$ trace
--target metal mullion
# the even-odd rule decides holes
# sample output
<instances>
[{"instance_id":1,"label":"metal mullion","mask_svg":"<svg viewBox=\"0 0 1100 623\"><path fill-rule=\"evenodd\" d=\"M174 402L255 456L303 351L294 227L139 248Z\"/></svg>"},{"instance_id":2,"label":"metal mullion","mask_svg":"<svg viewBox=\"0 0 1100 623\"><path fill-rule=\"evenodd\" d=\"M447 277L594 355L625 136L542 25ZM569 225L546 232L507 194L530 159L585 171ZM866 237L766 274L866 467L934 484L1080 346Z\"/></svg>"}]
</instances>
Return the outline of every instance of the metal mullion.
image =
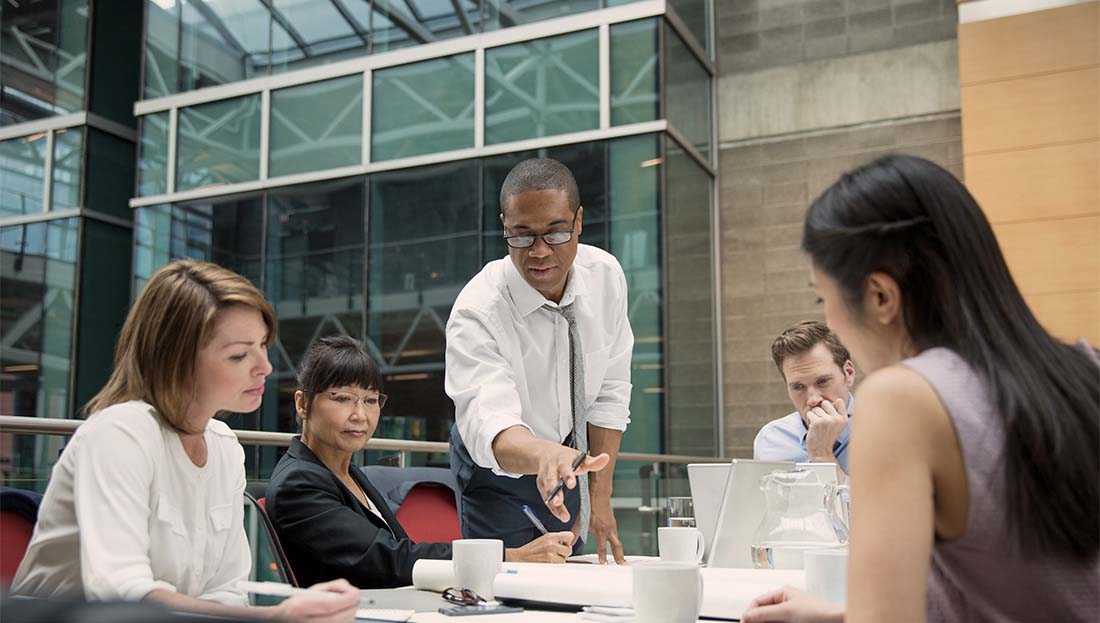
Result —
<instances>
[{"instance_id":1,"label":"metal mullion","mask_svg":"<svg viewBox=\"0 0 1100 623\"><path fill-rule=\"evenodd\" d=\"M598 46L599 52L599 95L600 129L606 129L611 126L610 81L610 27L607 23L599 25L599 42Z\"/></svg>"},{"instance_id":2,"label":"metal mullion","mask_svg":"<svg viewBox=\"0 0 1100 623\"><path fill-rule=\"evenodd\" d=\"M53 129L46 132L46 140L44 166L44 171L43 190L41 212L49 212L52 206L53 155L55 138Z\"/></svg>"},{"instance_id":3,"label":"metal mullion","mask_svg":"<svg viewBox=\"0 0 1100 623\"><path fill-rule=\"evenodd\" d=\"M685 45L702 65L711 76L715 76L716 72L714 64L706 50L699 43L693 34L675 11L675 9L670 4L665 15L666 20Z\"/></svg>"},{"instance_id":4,"label":"metal mullion","mask_svg":"<svg viewBox=\"0 0 1100 623\"><path fill-rule=\"evenodd\" d=\"M475 50L474 85L474 145L475 149L484 147L485 123L485 75L486 71L485 48L479 48Z\"/></svg>"},{"instance_id":5,"label":"metal mullion","mask_svg":"<svg viewBox=\"0 0 1100 623\"><path fill-rule=\"evenodd\" d=\"M667 132L683 150L690 157L712 177L715 177L715 169L711 164L687 139L677 128L670 124L668 125Z\"/></svg>"},{"instance_id":6,"label":"metal mullion","mask_svg":"<svg viewBox=\"0 0 1100 623\"><path fill-rule=\"evenodd\" d=\"M175 193L175 187L177 150L178 118L179 108L171 108L169 112L168 135L168 148L166 172L166 194L171 194Z\"/></svg>"},{"instance_id":7,"label":"metal mullion","mask_svg":"<svg viewBox=\"0 0 1100 623\"><path fill-rule=\"evenodd\" d=\"M365 166L369 164L371 160L372 110L372 86L373 74L372 70L368 69L362 73L362 127L361 164Z\"/></svg>"},{"instance_id":8,"label":"metal mullion","mask_svg":"<svg viewBox=\"0 0 1100 623\"><path fill-rule=\"evenodd\" d=\"M271 90L265 90L261 92L261 107L260 144L259 149L260 153L259 180L266 180L268 177L270 162L270 122Z\"/></svg>"}]
</instances>

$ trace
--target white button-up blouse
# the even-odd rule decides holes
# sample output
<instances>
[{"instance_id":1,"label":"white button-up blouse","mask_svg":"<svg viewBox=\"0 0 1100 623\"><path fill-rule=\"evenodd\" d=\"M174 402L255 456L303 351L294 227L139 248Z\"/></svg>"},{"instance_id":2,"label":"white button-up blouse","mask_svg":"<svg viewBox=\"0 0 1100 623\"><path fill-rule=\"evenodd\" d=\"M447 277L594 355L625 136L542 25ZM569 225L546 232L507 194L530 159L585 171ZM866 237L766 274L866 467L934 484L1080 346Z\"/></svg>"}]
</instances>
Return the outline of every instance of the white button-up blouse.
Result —
<instances>
[{"instance_id":1,"label":"white button-up blouse","mask_svg":"<svg viewBox=\"0 0 1100 623\"><path fill-rule=\"evenodd\" d=\"M162 424L151 405L138 401L117 404L94 414L75 432L52 471L31 542L13 582L13 593L46 597L79 595L91 600L141 600L148 592L158 588L228 604L247 605L247 596L235 586L248 578L252 562L243 524L243 495L245 480L242 447L226 423L211 419L206 429L207 462L200 469L186 455L178 434Z\"/></svg>"}]
</instances>

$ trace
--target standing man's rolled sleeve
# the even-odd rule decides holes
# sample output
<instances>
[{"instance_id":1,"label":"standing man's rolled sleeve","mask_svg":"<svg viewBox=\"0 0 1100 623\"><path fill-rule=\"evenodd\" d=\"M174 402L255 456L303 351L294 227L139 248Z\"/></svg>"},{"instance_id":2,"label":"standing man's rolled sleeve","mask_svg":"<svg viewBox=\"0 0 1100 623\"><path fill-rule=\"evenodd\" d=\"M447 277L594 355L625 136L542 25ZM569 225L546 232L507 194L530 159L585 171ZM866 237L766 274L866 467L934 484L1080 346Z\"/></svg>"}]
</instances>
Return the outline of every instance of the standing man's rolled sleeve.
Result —
<instances>
[{"instance_id":1,"label":"standing man's rolled sleeve","mask_svg":"<svg viewBox=\"0 0 1100 623\"><path fill-rule=\"evenodd\" d=\"M521 418L519 396L514 375L508 363L501 355L488 325L490 320L475 310L455 310L447 324L446 369L445 389L456 405L456 424L474 461L479 465L493 470L495 474L519 477L502 470L493 452L492 442L500 432L517 425L532 430Z\"/></svg>"},{"instance_id":2,"label":"standing man's rolled sleeve","mask_svg":"<svg viewBox=\"0 0 1100 623\"><path fill-rule=\"evenodd\" d=\"M613 430L625 431L630 421L630 404L632 385L630 380L634 340L632 329L627 318L627 301L625 276L619 268L618 273L621 295L618 302L619 313L615 316L619 320L618 329L611 343L607 369L595 401L588 409L588 422L593 425Z\"/></svg>"}]
</instances>

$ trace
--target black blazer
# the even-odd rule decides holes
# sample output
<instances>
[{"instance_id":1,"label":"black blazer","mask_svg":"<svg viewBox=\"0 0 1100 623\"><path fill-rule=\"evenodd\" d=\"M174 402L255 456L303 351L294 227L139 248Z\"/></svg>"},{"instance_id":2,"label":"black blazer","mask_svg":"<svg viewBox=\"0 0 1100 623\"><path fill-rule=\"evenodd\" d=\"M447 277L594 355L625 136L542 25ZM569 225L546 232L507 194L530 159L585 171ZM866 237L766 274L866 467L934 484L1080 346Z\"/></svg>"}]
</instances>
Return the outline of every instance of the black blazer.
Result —
<instances>
[{"instance_id":1,"label":"black blazer","mask_svg":"<svg viewBox=\"0 0 1100 623\"><path fill-rule=\"evenodd\" d=\"M302 587L342 577L361 589L398 587L412 584L412 567L418 559L451 559L452 548L449 543L414 543L403 529L383 497L354 465L349 471L385 519L385 523L364 507L334 474L297 437L292 440L288 451L277 464L267 487L265 505L296 577Z\"/></svg>"}]
</instances>

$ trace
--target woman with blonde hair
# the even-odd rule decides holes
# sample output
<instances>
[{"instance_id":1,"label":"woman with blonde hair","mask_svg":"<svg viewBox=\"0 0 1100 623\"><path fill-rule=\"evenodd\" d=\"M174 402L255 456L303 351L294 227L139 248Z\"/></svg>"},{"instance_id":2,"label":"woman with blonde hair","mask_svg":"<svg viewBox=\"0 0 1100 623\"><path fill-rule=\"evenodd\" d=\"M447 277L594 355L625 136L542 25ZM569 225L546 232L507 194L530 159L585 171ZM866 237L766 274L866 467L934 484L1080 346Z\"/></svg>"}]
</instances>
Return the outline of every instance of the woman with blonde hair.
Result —
<instances>
[{"instance_id":1,"label":"woman with blonde hair","mask_svg":"<svg viewBox=\"0 0 1100 623\"><path fill-rule=\"evenodd\" d=\"M13 593L43 597L82 597L91 600L151 601L176 610L223 616L302 621L352 621L359 593L342 579L313 587L330 593L295 596L271 608L250 607L238 583L249 576L251 557L243 526L244 452L232 431L215 416L229 412L251 412L259 407L271 367L266 353L277 329L273 310L260 292L242 276L210 263L182 259L156 272L137 298L120 333L112 376L104 388L86 405L87 421L75 432L52 471L33 536L13 583Z\"/></svg>"}]
</instances>

